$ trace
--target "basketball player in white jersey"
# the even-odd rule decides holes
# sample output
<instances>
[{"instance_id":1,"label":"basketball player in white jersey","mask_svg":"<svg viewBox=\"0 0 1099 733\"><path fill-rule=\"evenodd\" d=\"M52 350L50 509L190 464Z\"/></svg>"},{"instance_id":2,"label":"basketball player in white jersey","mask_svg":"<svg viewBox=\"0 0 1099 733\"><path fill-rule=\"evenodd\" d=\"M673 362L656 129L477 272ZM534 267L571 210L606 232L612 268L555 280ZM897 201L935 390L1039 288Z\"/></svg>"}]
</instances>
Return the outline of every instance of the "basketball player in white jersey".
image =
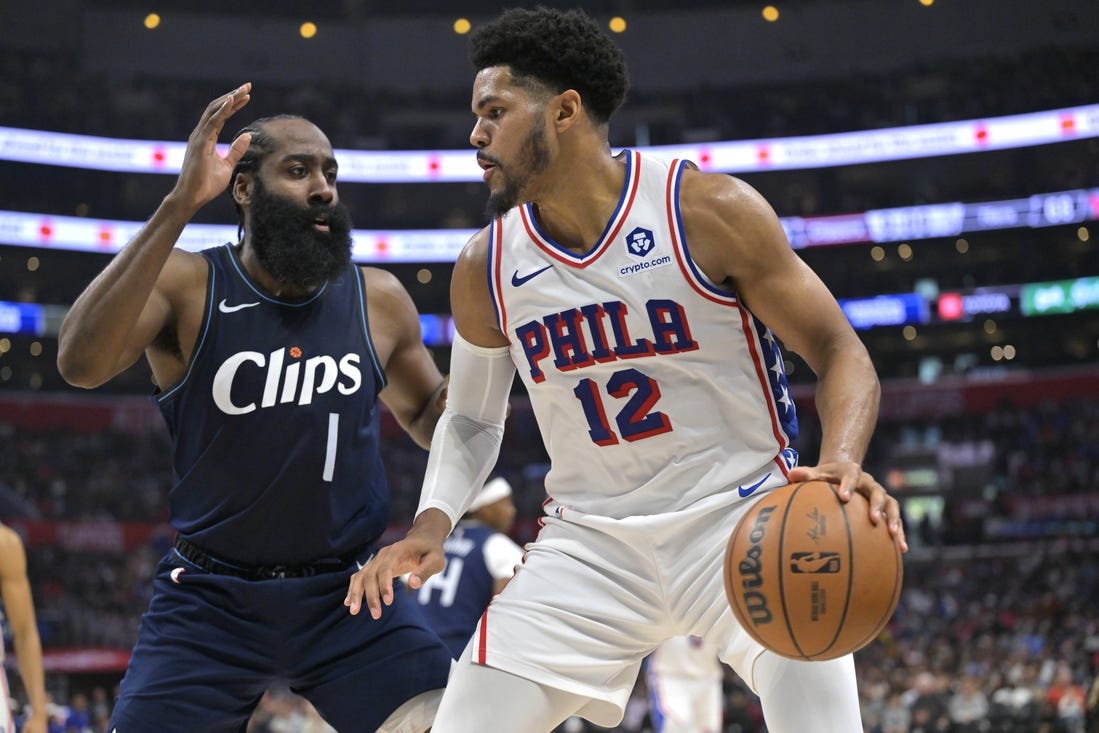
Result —
<instances>
[{"instance_id":1,"label":"basketball player in white jersey","mask_svg":"<svg viewBox=\"0 0 1099 733\"><path fill-rule=\"evenodd\" d=\"M720 733L722 728L724 702L723 689L724 672L718 656L720 652L715 645L697 636L677 636L665 641L646 658L645 669L651 722L655 733Z\"/></svg>"},{"instance_id":2,"label":"basketball player in white jersey","mask_svg":"<svg viewBox=\"0 0 1099 733\"><path fill-rule=\"evenodd\" d=\"M418 514L406 538L384 549L352 578L345 603L354 615L364 603L373 617L394 599L393 578L409 571L412 588L443 568L443 540L471 502L498 456L511 383L517 370L525 384L551 461L542 529L509 585L492 601L448 682L432 733L546 733L574 713L606 728L619 722L644 656L672 636L695 635L716 645L722 658L759 696L771 733L856 733L862 729L852 656L824 662L794 661L765 650L738 625L725 598L722 575L723 550L732 527L762 493L789 482L817 478L832 481L845 501L854 490L868 496L872 523L886 522L899 547L906 550L897 502L860 466L876 420L880 387L869 356L827 288L790 248L777 216L759 194L741 181L627 151L612 156L607 127L628 86L623 54L583 11L510 9L472 35L474 143L489 191L493 222L471 240L455 264L450 298L458 334L453 347L448 405L435 431ZM776 338L801 355L819 378L815 402L823 425L819 466L795 469L796 419Z\"/></svg>"},{"instance_id":3,"label":"basketball player in white jersey","mask_svg":"<svg viewBox=\"0 0 1099 733\"><path fill-rule=\"evenodd\" d=\"M13 645L20 677L32 710L22 726L23 733L47 733L47 700L45 690L41 644L37 627L30 583L27 576L25 551L22 540L16 532L7 526L0 525L0 599L13 635ZM10 702L10 690L4 670L4 645L0 639L0 733L14 733L15 727Z\"/></svg>"}]
</instances>

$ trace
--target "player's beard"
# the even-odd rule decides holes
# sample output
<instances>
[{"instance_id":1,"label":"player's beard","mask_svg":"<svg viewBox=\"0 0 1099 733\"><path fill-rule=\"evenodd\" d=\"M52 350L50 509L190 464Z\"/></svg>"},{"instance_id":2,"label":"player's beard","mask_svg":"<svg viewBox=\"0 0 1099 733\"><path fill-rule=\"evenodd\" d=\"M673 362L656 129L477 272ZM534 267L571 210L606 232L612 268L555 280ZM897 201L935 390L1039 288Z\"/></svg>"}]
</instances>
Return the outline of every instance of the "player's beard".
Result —
<instances>
[{"instance_id":1,"label":"player's beard","mask_svg":"<svg viewBox=\"0 0 1099 733\"><path fill-rule=\"evenodd\" d=\"M502 215L519 204L523 190L534 176L544 171L549 165L549 153L546 138L545 118L539 117L521 148L523 153L515 167L517 171L513 174L508 171L511 166L502 166L499 160L486 155L477 156L496 165L495 176L503 178L503 187L495 191L491 191L486 206L486 216L491 219Z\"/></svg>"},{"instance_id":2,"label":"player's beard","mask_svg":"<svg viewBox=\"0 0 1099 733\"><path fill-rule=\"evenodd\" d=\"M341 203L330 205L302 205L291 199L269 192L257 178L253 191L250 241L260 263L275 280L306 292L313 291L344 270L351 260L351 219L347 208ZM319 216L326 218L328 231L319 231L314 226Z\"/></svg>"}]
</instances>

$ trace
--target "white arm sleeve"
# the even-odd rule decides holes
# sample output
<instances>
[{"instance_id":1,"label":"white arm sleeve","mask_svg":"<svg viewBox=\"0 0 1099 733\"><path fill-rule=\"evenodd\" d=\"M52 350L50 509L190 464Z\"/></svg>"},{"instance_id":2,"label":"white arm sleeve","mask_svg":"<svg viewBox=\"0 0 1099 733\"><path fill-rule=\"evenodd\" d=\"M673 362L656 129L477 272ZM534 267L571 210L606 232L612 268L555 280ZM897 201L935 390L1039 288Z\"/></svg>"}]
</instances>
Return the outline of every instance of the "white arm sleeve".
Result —
<instances>
[{"instance_id":1,"label":"white arm sleeve","mask_svg":"<svg viewBox=\"0 0 1099 733\"><path fill-rule=\"evenodd\" d=\"M457 523L480 490L498 458L507 412L509 396L516 369L511 359L508 347L486 348L471 344L456 333L452 348L447 403L434 431L417 516L429 508L440 509L450 518L452 527Z\"/></svg>"}]
</instances>

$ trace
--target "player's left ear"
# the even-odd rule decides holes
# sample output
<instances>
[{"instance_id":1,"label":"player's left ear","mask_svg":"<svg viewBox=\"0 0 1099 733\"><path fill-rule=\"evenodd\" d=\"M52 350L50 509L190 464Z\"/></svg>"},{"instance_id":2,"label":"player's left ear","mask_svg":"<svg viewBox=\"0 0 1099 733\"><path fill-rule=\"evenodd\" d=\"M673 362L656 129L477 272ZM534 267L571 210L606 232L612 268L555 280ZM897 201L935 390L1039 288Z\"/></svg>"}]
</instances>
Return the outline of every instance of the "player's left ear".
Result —
<instances>
[{"instance_id":1,"label":"player's left ear","mask_svg":"<svg viewBox=\"0 0 1099 733\"><path fill-rule=\"evenodd\" d=\"M252 196L254 182L251 173L246 171L241 171L233 181L232 196L235 202L239 205L250 205Z\"/></svg>"},{"instance_id":2,"label":"player's left ear","mask_svg":"<svg viewBox=\"0 0 1099 733\"><path fill-rule=\"evenodd\" d=\"M558 133L563 132L573 125L582 115L584 110L582 98L576 90L568 89L555 97L555 116L553 121Z\"/></svg>"}]
</instances>

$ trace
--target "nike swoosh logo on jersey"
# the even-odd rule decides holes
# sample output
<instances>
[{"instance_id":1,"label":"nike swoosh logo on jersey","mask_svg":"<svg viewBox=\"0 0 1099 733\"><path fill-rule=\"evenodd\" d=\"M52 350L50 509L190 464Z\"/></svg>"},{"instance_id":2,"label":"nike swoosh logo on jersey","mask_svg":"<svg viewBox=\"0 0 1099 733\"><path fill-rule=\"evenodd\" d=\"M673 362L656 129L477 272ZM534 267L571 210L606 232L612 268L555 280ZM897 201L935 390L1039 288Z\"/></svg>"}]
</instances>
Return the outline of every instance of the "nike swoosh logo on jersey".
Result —
<instances>
[{"instance_id":1,"label":"nike swoosh logo on jersey","mask_svg":"<svg viewBox=\"0 0 1099 733\"><path fill-rule=\"evenodd\" d=\"M232 313L250 307L258 306L259 302L244 303L236 305L228 305L226 299L223 299L218 306L220 312L225 313Z\"/></svg>"},{"instance_id":2,"label":"nike swoosh logo on jersey","mask_svg":"<svg viewBox=\"0 0 1099 733\"><path fill-rule=\"evenodd\" d=\"M757 482L749 486L738 486L738 493L742 498L750 496L753 493L771 476L770 472Z\"/></svg>"},{"instance_id":3,"label":"nike swoosh logo on jersey","mask_svg":"<svg viewBox=\"0 0 1099 733\"><path fill-rule=\"evenodd\" d=\"M552 264L520 277L517 269L513 274L511 280L511 284L515 287L519 287L543 272L551 268Z\"/></svg>"}]
</instances>

